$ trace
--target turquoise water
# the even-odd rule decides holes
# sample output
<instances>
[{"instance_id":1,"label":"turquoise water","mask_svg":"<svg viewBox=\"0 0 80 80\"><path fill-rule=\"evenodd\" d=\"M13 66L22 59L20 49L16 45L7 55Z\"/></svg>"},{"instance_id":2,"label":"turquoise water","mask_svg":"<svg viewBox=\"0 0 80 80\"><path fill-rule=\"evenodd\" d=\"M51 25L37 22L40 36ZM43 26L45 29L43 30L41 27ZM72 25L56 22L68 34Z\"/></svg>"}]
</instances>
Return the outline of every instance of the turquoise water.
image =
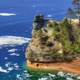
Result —
<instances>
[{"instance_id":1,"label":"turquoise water","mask_svg":"<svg viewBox=\"0 0 80 80\"><path fill-rule=\"evenodd\" d=\"M29 71L29 76L28 80L80 80L80 75L75 74L71 73L67 73L62 71L52 71L38 70L31 70L33 69L29 70L31 69L27 70Z\"/></svg>"}]
</instances>

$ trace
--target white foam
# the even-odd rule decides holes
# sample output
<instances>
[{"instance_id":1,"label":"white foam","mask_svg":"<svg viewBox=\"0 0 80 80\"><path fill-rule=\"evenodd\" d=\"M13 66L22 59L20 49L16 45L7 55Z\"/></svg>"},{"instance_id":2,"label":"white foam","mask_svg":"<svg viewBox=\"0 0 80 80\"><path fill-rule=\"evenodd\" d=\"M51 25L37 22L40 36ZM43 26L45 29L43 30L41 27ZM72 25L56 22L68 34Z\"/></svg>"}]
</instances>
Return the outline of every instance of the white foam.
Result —
<instances>
[{"instance_id":1,"label":"white foam","mask_svg":"<svg viewBox=\"0 0 80 80\"><path fill-rule=\"evenodd\" d=\"M20 74L17 74L16 77L18 80L23 80Z\"/></svg>"},{"instance_id":2,"label":"white foam","mask_svg":"<svg viewBox=\"0 0 80 80\"><path fill-rule=\"evenodd\" d=\"M5 67L10 67L11 66L11 62L9 62L5 64Z\"/></svg>"},{"instance_id":3,"label":"white foam","mask_svg":"<svg viewBox=\"0 0 80 80\"><path fill-rule=\"evenodd\" d=\"M26 38L17 36L0 36L0 46L4 46L9 45L7 46L12 45L21 45L25 43L28 43L30 40L30 38Z\"/></svg>"},{"instance_id":4,"label":"white foam","mask_svg":"<svg viewBox=\"0 0 80 80\"><path fill-rule=\"evenodd\" d=\"M61 71L56 74L59 76L64 77L65 73L64 75L64 72Z\"/></svg>"},{"instance_id":5,"label":"white foam","mask_svg":"<svg viewBox=\"0 0 80 80\"><path fill-rule=\"evenodd\" d=\"M19 66L16 62L14 65L15 70L18 70L19 68Z\"/></svg>"},{"instance_id":6,"label":"white foam","mask_svg":"<svg viewBox=\"0 0 80 80\"><path fill-rule=\"evenodd\" d=\"M15 16L17 14L13 13L0 13L0 16Z\"/></svg>"},{"instance_id":7,"label":"white foam","mask_svg":"<svg viewBox=\"0 0 80 80\"><path fill-rule=\"evenodd\" d=\"M16 49L12 49L8 50L8 52L14 52L18 50Z\"/></svg>"},{"instance_id":8,"label":"white foam","mask_svg":"<svg viewBox=\"0 0 80 80\"><path fill-rule=\"evenodd\" d=\"M56 78L56 75L49 73L48 75L54 78L55 76Z\"/></svg>"},{"instance_id":9,"label":"white foam","mask_svg":"<svg viewBox=\"0 0 80 80\"><path fill-rule=\"evenodd\" d=\"M7 67L9 68L6 70L11 71L15 68L11 67Z\"/></svg>"},{"instance_id":10,"label":"white foam","mask_svg":"<svg viewBox=\"0 0 80 80\"><path fill-rule=\"evenodd\" d=\"M20 54L15 53L11 53L10 56L20 56Z\"/></svg>"},{"instance_id":11,"label":"white foam","mask_svg":"<svg viewBox=\"0 0 80 80\"><path fill-rule=\"evenodd\" d=\"M73 78L67 77L66 80L75 80Z\"/></svg>"},{"instance_id":12,"label":"white foam","mask_svg":"<svg viewBox=\"0 0 80 80\"><path fill-rule=\"evenodd\" d=\"M7 73L9 72L1 67L0 68L0 72Z\"/></svg>"},{"instance_id":13,"label":"white foam","mask_svg":"<svg viewBox=\"0 0 80 80\"><path fill-rule=\"evenodd\" d=\"M9 72L13 70L19 70L19 66L18 63L15 63L13 64L9 62L5 64L6 70Z\"/></svg>"},{"instance_id":14,"label":"white foam","mask_svg":"<svg viewBox=\"0 0 80 80\"><path fill-rule=\"evenodd\" d=\"M77 79L80 80L80 76L78 76Z\"/></svg>"},{"instance_id":15,"label":"white foam","mask_svg":"<svg viewBox=\"0 0 80 80\"><path fill-rule=\"evenodd\" d=\"M41 79L37 79L40 80L49 80L46 78L39 78Z\"/></svg>"}]
</instances>

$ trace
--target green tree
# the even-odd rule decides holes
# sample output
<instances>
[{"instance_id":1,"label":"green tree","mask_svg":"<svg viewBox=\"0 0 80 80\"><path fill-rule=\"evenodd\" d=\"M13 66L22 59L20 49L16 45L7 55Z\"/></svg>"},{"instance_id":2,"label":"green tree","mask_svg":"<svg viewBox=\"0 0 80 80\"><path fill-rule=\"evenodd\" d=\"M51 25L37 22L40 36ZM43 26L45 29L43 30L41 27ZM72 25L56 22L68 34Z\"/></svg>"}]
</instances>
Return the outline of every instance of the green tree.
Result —
<instances>
[{"instance_id":1,"label":"green tree","mask_svg":"<svg viewBox=\"0 0 80 80\"><path fill-rule=\"evenodd\" d=\"M70 18L70 23L71 25L71 20L73 17L73 10L70 8L69 8L67 13L68 15L69 20Z\"/></svg>"},{"instance_id":2,"label":"green tree","mask_svg":"<svg viewBox=\"0 0 80 80\"><path fill-rule=\"evenodd\" d=\"M43 26L44 28L44 15L40 14L36 16L35 16L34 20L34 24L35 22L36 24L35 28L38 29L42 28Z\"/></svg>"},{"instance_id":3,"label":"green tree","mask_svg":"<svg viewBox=\"0 0 80 80\"><path fill-rule=\"evenodd\" d=\"M80 25L80 0L73 0L72 4L73 2L73 8L71 8L73 9L69 8L68 13L69 13L69 17L71 17L72 13L75 17L76 19L76 16L79 21L79 27Z\"/></svg>"}]
</instances>

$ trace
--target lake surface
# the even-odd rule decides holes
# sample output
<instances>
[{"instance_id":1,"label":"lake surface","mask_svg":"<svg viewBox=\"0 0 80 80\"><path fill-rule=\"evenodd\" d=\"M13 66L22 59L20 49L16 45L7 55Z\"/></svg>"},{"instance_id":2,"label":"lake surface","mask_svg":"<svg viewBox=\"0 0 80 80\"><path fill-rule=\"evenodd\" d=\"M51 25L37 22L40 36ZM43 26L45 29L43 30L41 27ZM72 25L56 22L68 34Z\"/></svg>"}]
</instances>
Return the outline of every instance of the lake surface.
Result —
<instances>
[{"instance_id":1,"label":"lake surface","mask_svg":"<svg viewBox=\"0 0 80 80\"><path fill-rule=\"evenodd\" d=\"M45 73L32 74L35 72L29 73L28 73L27 69L24 67L26 67L25 62L26 64L25 52L28 45L28 41L29 41L31 37L32 25L33 19L35 15L41 13L45 15L45 18L52 18L58 20L62 20L67 14L67 9L72 6L71 4L71 0L39 0L0 0L0 80L80 80L80 77L76 78L77 79L70 77L69 78L69 79L62 77L64 76L60 77L60 75L63 74L65 73L56 73L55 75L51 73L43 74ZM51 75L54 76L56 75L57 78L54 79L50 77ZM61 74L59 75L56 74ZM67 73L66 75L68 75Z\"/></svg>"}]
</instances>

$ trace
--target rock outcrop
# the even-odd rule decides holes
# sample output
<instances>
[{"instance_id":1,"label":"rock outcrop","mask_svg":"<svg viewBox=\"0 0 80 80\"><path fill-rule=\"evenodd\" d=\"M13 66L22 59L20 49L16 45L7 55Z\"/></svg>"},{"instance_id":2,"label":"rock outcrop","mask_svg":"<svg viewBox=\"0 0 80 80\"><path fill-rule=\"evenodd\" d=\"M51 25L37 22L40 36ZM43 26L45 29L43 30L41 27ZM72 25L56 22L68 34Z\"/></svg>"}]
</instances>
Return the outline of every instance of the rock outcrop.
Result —
<instances>
[{"instance_id":1,"label":"rock outcrop","mask_svg":"<svg viewBox=\"0 0 80 80\"><path fill-rule=\"evenodd\" d=\"M70 21L69 23L69 21L66 17L63 21L60 22L49 19L43 19L45 18L41 15L40 15L36 17L33 24L32 37L32 38L29 44L26 52L27 58L29 61L34 62L38 62L43 63L48 62L46 63L51 62L58 62L67 61L71 61L75 59L80 59L80 27L75 24L77 23L72 22L72 25Z\"/></svg>"}]
</instances>

